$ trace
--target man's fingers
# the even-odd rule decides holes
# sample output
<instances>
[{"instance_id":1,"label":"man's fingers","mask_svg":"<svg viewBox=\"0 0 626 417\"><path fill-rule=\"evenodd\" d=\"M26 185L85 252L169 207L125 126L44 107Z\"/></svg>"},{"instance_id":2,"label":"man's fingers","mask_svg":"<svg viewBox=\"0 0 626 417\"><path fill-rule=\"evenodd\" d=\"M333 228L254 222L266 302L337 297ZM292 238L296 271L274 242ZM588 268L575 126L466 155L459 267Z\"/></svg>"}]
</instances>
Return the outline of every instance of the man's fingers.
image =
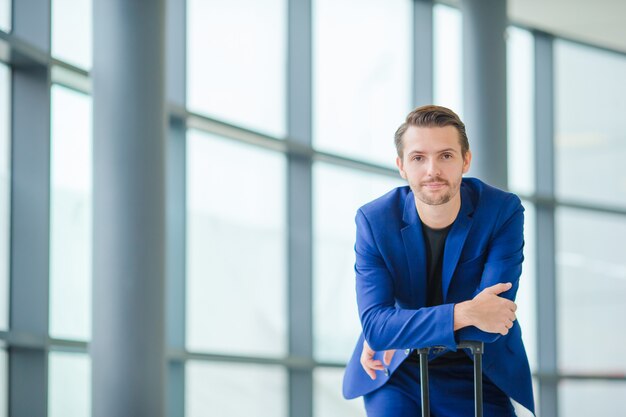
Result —
<instances>
[{"instance_id":1,"label":"man's fingers","mask_svg":"<svg viewBox=\"0 0 626 417\"><path fill-rule=\"evenodd\" d=\"M383 364L380 360L375 360L374 357L375 351L371 349L371 348L365 340L363 344L363 349L361 354L360 361L362 367L367 374L372 380L376 380L376 370L383 371L385 368ZM384 352L383 359L385 363L389 364L396 350L390 350Z\"/></svg>"},{"instance_id":2,"label":"man's fingers","mask_svg":"<svg viewBox=\"0 0 626 417\"><path fill-rule=\"evenodd\" d=\"M501 298L501 299L512 312L516 311L517 307L515 303L505 298Z\"/></svg>"},{"instance_id":3,"label":"man's fingers","mask_svg":"<svg viewBox=\"0 0 626 417\"><path fill-rule=\"evenodd\" d=\"M362 358L361 363L362 366L364 370L371 379L374 380L376 379L376 370L380 370L380 371L384 370L384 366L380 360L366 359Z\"/></svg>"},{"instance_id":4,"label":"man's fingers","mask_svg":"<svg viewBox=\"0 0 626 417\"><path fill-rule=\"evenodd\" d=\"M383 360L385 364L389 365L392 359L394 354L395 354L395 350L389 350L385 351L383 356Z\"/></svg>"},{"instance_id":5,"label":"man's fingers","mask_svg":"<svg viewBox=\"0 0 626 417\"><path fill-rule=\"evenodd\" d=\"M513 311L509 311L506 315L506 318L512 322L516 320L516 315Z\"/></svg>"},{"instance_id":6,"label":"man's fingers","mask_svg":"<svg viewBox=\"0 0 626 417\"><path fill-rule=\"evenodd\" d=\"M510 283L502 283L496 284L490 287L485 288L483 291L493 294L497 295L503 292L507 291L512 288L512 283L508 282Z\"/></svg>"},{"instance_id":7,"label":"man's fingers","mask_svg":"<svg viewBox=\"0 0 626 417\"><path fill-rule=\"evenodd\" d=\"M384 370L384 368L383 363L379 360L375 360L371 358L361 358L360 362L363 368L366 369L380 370Z\"/></svg>"},{"instance_id":8,"label":"man's fingers","mask_svg":"<svg viewBox=\"0 0 626 417\"><path fill-rule=\"evenodd\" d=\"M381 361L379 360L371 360L367 363L367 367L371 369L378 370L384 370L384 367Z\"/></svg>"}]
</instances>

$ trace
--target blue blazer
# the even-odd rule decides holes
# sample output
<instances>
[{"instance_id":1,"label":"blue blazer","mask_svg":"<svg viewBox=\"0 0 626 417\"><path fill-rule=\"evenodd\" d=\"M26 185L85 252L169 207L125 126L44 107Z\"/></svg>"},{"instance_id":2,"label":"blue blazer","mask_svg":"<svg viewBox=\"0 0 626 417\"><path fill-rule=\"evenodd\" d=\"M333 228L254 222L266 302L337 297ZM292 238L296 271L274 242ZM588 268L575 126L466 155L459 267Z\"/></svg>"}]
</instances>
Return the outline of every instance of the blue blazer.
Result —
<instances>
[{"instance_id":1,"label":"blue blazer","mask_svg":"<svg viewBox=\"0 0 626 417\"><path fill-rule=\"evenodd\" d=\"M534 413L534 405L530 369L521 337L521 330L517 320L506 336L484 332L472 326L453 331L453 304L471 299L485 288L501 282L512 282L512 289L500 295L514 301L518 287L523 257L523 208L518 197L490 186L474 178L463 178L461 186L461 209L447 236L444 252L442 275L443 305L426 307L426 252L421 223L415 205L414 195L408 186L397 188L360 208L356 214L357 234L355 247L356 257L356 286L358 310L363 330L345 372L343 386L343 396L349 399L364 395L382 386L414 348L439 346L456 351L456 343L462 340L478 340L486 343L483 359L483 373L510 397ZM364 338L377 353L377 359L382 359L382 351L390 349L398 349L385 373L378 371L376 380L371 380L361 367L360 358ZM444 353L446 349L431 354L431 359Z\"/></svg>"}]
</instances>

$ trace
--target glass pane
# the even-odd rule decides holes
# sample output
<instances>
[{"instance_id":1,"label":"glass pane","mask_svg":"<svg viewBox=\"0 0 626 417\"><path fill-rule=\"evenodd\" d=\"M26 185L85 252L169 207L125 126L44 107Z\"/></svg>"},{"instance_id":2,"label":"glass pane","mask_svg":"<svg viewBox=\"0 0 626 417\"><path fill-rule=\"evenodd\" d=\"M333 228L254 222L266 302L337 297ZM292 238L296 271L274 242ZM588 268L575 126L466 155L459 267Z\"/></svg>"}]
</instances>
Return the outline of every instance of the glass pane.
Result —
<instances>
[{"instance_id":1,"label":"glass pane","mask_svg":"<svg viewBox=\"0 0 626 417\"><path fill-rule=\"evenodd\" d=\"M626 112L626 58L622 55L563 41L555 41L555 102L556 118L555 122L556 138L556 189L558 197L564 197L596 203L626 206L626 171L619 169L626 158L626 132L623 127L623 116Z\"/></svg>"},{"instance_id":2,"label":"glass pane","mask_svg":"<svg viewBox=\"0 0 626 417\"><path fill-rule=\"evenodd\" d=\"M623 398L626 397L626 384L623 382L599 381L569 381L564 381L559 384L559 412L560 416L575 417L602 416L619 416L624 415L624 411Z\"/></svg>"},{"instance_id":3,"label":"glass pane","mask_svg":"<svg viewBox=\"0 0 626 417\"><path fill-rule=\"evenodd\" d=\"M8 413L8 355L6 350L3 347L0 351L0 417L6 417Z\"/></svg>"},{"instance_id":4,"label":"glass pane","mask_svg":"<svg viewBox=\"0 0 626 417\"><path fill-rule=\"evenodd\" d=\"M92 0L52 0L51 6L52 8L52 55L61 60L66 61L71 64L86 69L90 69L92 65Z\"/></svg>"},{"instance_id":5,"label":"glass pane","mask_svg":"<svg viewBox=\"0 0 626 417\"><path fill-rule=\"evenodd\" d=\"M8 314L9 316L9 288L10 224L10 201L11 171L10 108L10 92L11 88L10 83L10 69L6 66L0 63L0 329L7 329L9 325Z\"/></svg>"},{"instance_id":6,"label":"glass pane","mask_svg":"<svg viewBox=\"0 0 626 417\"><path fill-rule=\"evenodd\" d=\"M85 354L80 354L60 352L50 352L49 357L48 417L89 417L91 414L91 377L90 358Z\"/></svg>"},{"instance_id":7,"label":"glass pane","mask_svg":"<svg viewBox=\"0 0 626 417\"><path fill-rule=\"evenodd\" d=\"M518 308L516 312L517 318L522 329L522 336L532 372L536 369L537 363L537 357L536 350L537 348L536 329L537 324L536 313L536 221L535 208L533 204L527 201L523 201L523 205L525 209L524 218L524 237L525 241L524 250L524 259L516 301Z\"/></svg>"},{"instance_id":8,"label":"glass pane","mask_svg":"<svg viewBox=\"0 0 626 417\"><path fill-rule=\"evenodd\" d=\"M91 308L92 188L92 146L91 123L91 97L54 85L51 94L52 106L51 165L51 204L50 257L50 333L53 337L79 339L89 339L91 331Z\"/></svg>"},{"instance_id":9,"label":"glass pane","mask_svg":"<svg viewBox=\"0 0 626 417\"><path fill-rule=\"evenodd\" d=\"M508 108L508 184L510 189L514 191L529 194L534 192L534 123L534 39L530 31L509 27L507 31L507 70Z\"/></svg>"},{"instance_id":10,"label":"glass pane","mask_svg":"<svg viewBox=\"0 0 626 417\"><path fill-rule=\"evenodd\" d=\"M285 175L286 167L284 155L256 148L195 131L188 131L187 172L188 186L187 209L187 347L191 350L218 351L229 354L281 355L286 352L286 253Z\"/></svg>"},{"instance_id":11,"label":"glass pane","mask_svg":"<svg viewBox=\"0 0 626 417\"><path fill-rule=\"evenodd\" d=\"M11 29L11 13L12 0L0 0L0 30L8 33Z\"/></svg>"},{"instance_id":12,"label":"glass pane","mask_svg":"<svg viewBox=\"0 0 626 417\"><path fill-rule=\"evenodd\" d=\"M354 267L354 242L356 231L354 218L359 207L394 188L406 184L401 180L358 172L321 163L315 163L313 169L313 181L314 259L314 349L316 358L320 360L339 361L348 361L361 330L357 309L356 301Z\"/></svg>"},{"instance_id":13,"label":"glass pane","mask_svg":"<svg viewBox=\"0 0 626 417\"><path fill-rule=\"evenodd\" d=\"M626 217L571 209L562 208L557 210L557 276L559 356L559 367L562 372L589 372L626 373L626 332L616 330L622 328L623 319L626 315L626 304L623 299L626 292L626 268L624 236L626 236Z\"/></svg>"},{"instance_id":14,"label":"glass pane","mask_svg":"<svg viewBox=\"0 0 626 417\"><path fill-rule=\"evenodd\" d=\"M287 417L287 374L282 368L275 366L247 365L230 363L216 363L189 361L186 366L185 385L185 401L186 417L202 417L209 416L232 417L248 416L263 417Z\"/></svg>"},{"instance_id":15,"label":"glass pane","mask_svg":"<svg viewBox=\"0 0 626 417\"><path fill-rule=\"evenodd\" d=\"M355 400L347 401L342 397L342 382L344 369L340 368L318 368L314 370L313 378L314 380L314 417L365 417L366 415L364 406L361 398Z\"/></svg>"},{"instance_id":16,"label":"glass pane","mask_svg":"<svg viewBox=\"0 0 626 417\"><path fill-rule=\"evenodd\" d=\"M241 0L219 1L189 0L187 4L188 32L187 99L190 110L279 137L284 137L286 130L285 100L286 92L286 0Z\"/></svg>"},{"instance_id":17,"label":"glass pane","mask_svg":"<svg viewBox=\"0 0 626 417\"><path fill-rule=\"evenodd\" d=\"M433 10L434 60L434 104L440 105L450 108L463 118L462 40L462 16L460 10L436 3Z\"/></svg>"},{"instance_id":18,"label":"glass pane","mask_svg":"<svg viewBox=\"0 0 626 417\"><path fill-rule=\"evenodd\" d=\"M362 158L387 165L394 163L396 154L393 142L393 134L411 109L412 27L412 6L410 0L390 0L383 2L376 0L315 0L313 4L313 74L314 78L313 99L313 127L314 145L321 150L342 154L355 158Z\"/></svg>"}]
</instances>

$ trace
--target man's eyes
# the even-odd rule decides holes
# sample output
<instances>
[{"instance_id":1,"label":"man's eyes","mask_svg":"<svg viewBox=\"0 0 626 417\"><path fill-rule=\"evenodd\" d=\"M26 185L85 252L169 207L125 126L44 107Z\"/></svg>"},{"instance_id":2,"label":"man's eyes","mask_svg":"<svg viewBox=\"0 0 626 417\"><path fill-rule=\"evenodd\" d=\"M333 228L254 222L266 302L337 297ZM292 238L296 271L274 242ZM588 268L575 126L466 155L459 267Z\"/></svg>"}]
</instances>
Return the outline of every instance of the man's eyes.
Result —
<instances>
[{"instance_id":1,"label":"man's eyes","mask_svg":"<svg viewBox=\"0 0 626 417\"><path fill-rule=\"evenodd\" d=\"M449 153L445 153L441 155L441 158L444 159L448 160L453 158L453 154ZM425 158L422 156L417 155L410 158L414 161L421 161Z\"/></svg>"}]
</instances>

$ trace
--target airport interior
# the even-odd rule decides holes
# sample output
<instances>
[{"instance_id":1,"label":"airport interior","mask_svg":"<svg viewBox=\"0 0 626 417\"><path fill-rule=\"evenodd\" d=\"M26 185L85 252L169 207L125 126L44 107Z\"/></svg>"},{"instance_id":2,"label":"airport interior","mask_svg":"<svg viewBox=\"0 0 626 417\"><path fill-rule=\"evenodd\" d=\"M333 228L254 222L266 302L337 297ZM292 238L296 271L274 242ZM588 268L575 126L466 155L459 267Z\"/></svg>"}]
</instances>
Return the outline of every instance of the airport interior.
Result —
<instances>
[{"instance_id":1,"label":"airport interior","mask_svg":"<svg viewBox=\"0 0 626 417\"><path fill-rule=\"evenodd\" d=\"M406 182L397 171L394 132L413 108L430 103L451 108L465 123L473 158L467 175L518 195L524 208L524 259L515 303L531 371L537 417L626 416L622 400L626 395L626 174L626 128L626 1L607 0L0 0L0 416L19 417L366 417L363 399L345 400L341 392L344 370L361 332L355 289L355 215L360 207ZM518 417L533 413L514 403Z\"/></svg>"}]
</instances>

